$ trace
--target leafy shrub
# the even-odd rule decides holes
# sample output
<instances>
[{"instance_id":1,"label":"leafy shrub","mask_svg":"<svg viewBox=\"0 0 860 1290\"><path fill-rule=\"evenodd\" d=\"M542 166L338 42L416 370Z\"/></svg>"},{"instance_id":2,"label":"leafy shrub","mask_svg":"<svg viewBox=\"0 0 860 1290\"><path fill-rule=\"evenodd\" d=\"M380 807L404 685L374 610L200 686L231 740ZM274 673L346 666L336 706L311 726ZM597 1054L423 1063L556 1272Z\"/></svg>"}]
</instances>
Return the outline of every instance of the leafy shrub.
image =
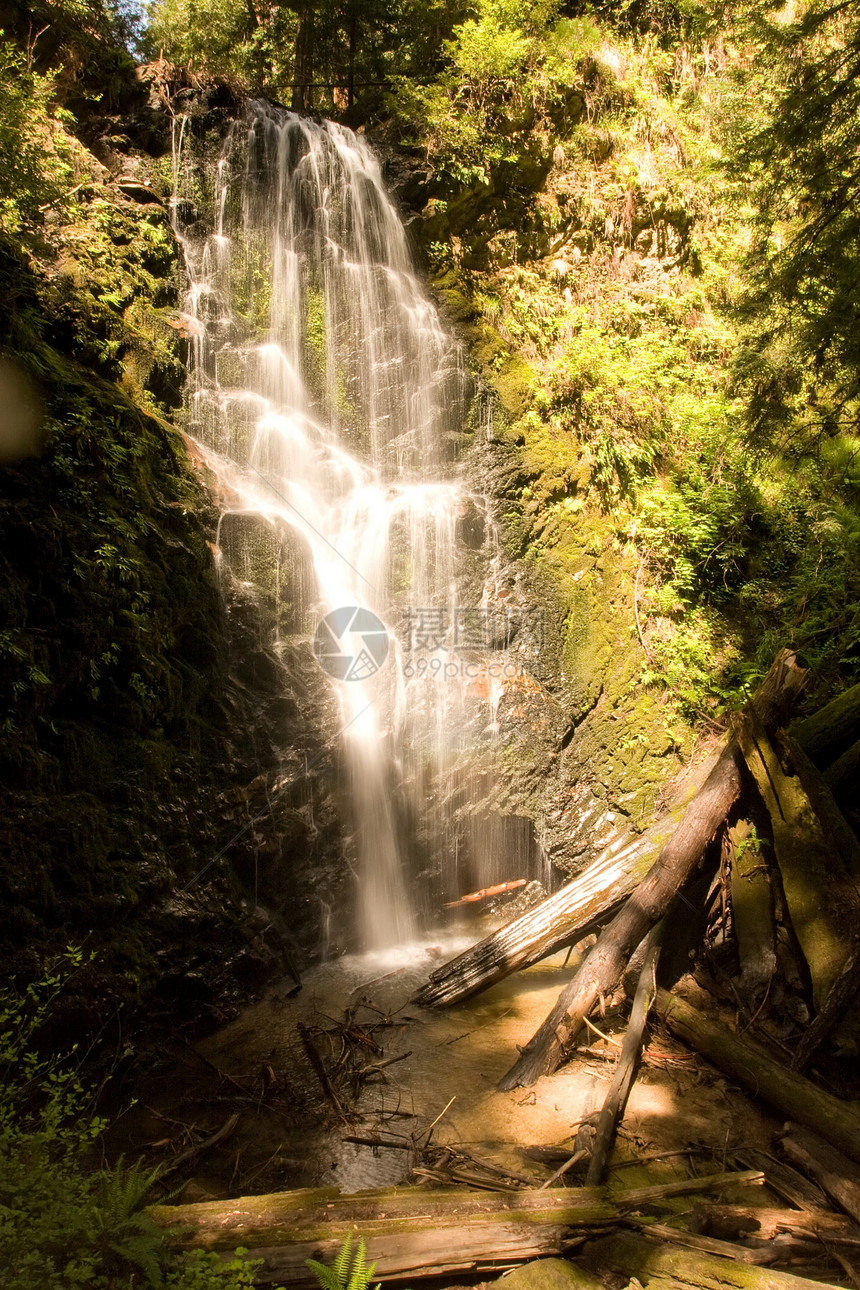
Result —
<instances>
[{"instance_id":1,"label":"leafy shrub","mask_svg":"<svg viewBox=\"0 0 860 1290\"><path fill-rule=\"evenodd\" d=\"M0 233L18 233L23 224L38 219L42 208L59 201L65 188L69 187L74 172L70 144L63 128L64 112L52 106L54 83L51 75L40 75L32 67L26 54L4 38L0 29L0 81L3 85L3 93L0 97Z\"/></svg>"},{"instance_id":2,"label":"leafy shrub","mask_svg":"<svg viewBox=\"0 0 860 1290\"><path fill-rule=\"evenodd\" d=\"M201 1251L181 1262L169 1250L164 1229L151 1220L144 1206L158 1171L136 1163L130 1167L88 1168L88 1157L106 1122L93 1113L93 1099L84 1087L74 1053L45 1055L44 1041L53 1006L67 981L82 964L81 952L72 948L46 968L41 979L20 992L8 985L0 989L0 1284L7 1290L124 1290L133 1286L168 1287L172 1290L242 1290L253 1285L253 1267L240 1252L228 1263Z\"/></svg>"}]
</instances>

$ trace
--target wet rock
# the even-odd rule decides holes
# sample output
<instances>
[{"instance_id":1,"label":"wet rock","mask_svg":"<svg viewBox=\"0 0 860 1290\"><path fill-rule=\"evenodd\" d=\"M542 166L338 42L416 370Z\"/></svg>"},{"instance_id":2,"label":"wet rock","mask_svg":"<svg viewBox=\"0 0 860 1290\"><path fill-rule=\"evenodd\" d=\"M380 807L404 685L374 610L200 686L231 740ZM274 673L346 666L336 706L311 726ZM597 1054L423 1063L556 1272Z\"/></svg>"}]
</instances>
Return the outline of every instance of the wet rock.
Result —
<instances>
[{"instance_id":1,"label":"wet rock","mask_svg":"<svg viewBox=\"0 0 860 1290\"><path fill-rule=\"evenodd\" d=\"M598 1277L577 1265L562 1259L550 1258L535 1261L521 1266L505 1276L503 1284L506 1290L603 1290L602 1283Z\"/></svg>"}]
</instances>

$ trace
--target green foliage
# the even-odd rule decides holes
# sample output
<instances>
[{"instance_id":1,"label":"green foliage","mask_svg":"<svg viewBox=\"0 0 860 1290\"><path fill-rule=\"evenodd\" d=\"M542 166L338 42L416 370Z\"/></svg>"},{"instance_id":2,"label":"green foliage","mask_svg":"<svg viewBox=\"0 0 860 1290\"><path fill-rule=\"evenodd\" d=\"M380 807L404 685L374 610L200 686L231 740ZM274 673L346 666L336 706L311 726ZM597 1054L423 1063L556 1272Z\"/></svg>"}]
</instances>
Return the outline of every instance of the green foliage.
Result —
<instances>
[{"instance_id":1,"label":"green foliage","mask_svg":"<svg viewBox=\"0 0 860 1290\"><path fill-rule=\"evenodd\" d=\"M0 987L0 1279L5 1290L126 1290L134 1286L168 1287L172 1290L245 1290L253 1285L254 1263L246 1261L241 1250L227 1262L199 1250L185 1261L170 1253L164 1228L154 1223L144 1208L159 1171L136 1163L126 1168L121 1159L113 1169L91 1166L92 1148L107 1124L93 1113L93 1098L83 1085L74 1048L68 1053L45 1052L45 1041L59 997L85 964L80 950L70 949L47 965L41 978L20 992L11 986Z\"/></svg>"},{"instance_id":2,"label":"green foliage","mask_svg":"<svg viewBox=\"0 0 860 1290\"><path fill-rule=\"evenodd\" d=\"M740 861L749 849L760 856L764 848L768 848L772 845L769 840L759 835L755 823L749 825L749 831L745 837L736 840L734 844L735 861Z\"/></svg>"},{"instance_id":3,"label":"green foliage","mask_svg":"<svg viewBox=\"0 0 860 1290\"><path fill-rule=\"evenodd\" d=\"M857 337L851 283L856 279L853 193L854 111L854 17L838 26L834 8L803 19L811 69L803 72L799 28L780 27L770 51L763 49L774 22L762 18L754 57L728 55L699 9L682 18L709 36L704 46L667 47L664 39L631 40L610 29L620 14L601 8L601 27L584 22L572 32L549 13L527 17L513 5L480 5L444 46L449 65L430 87L407 90L424 114L422 139L449 184L430 219L444 300L464 297L482 320L470 326L482 372L512 419L526 478L518 499L533 558L559 565L582 549L569 539L596 505L621 541L632 541L642 566L639 594L651 659L642 680L669 688L686 717L742 699L777 647L788 642L806 652L824 678L857 670L856 560L857 491L848 354ZM565 60L568 87L588 105L575 123L555 115L546 87L556 75L549 53L563 35L577 52ZM547 184L525 174L517 132L530 119L554 163ZM504 373L524 358L531 367L521 411L509 397ZM783 95L784 83L830 92L826 110ZM734 302L743 289L745 345L729 382L738 336ZM445 258L435 241L447 221L463 244ZM842 372L840 417L821 435ZM724 153L737 146L737 188L727 181ZM461 227L454 184L471 185ZM812 147L830 129L832 156ZM827 247L832 225L833 243L817 267L812 248ZM478 236L488 239L484 263L474 253ZM483 22L486 38L480 60L476 32ZM750 246L743 284L736 267ZM758 207L750 209L749 167ZM782 446L782 459L760 450ZM752 452L746 426L757 429ZM750 24L734 33L749 40Z\"/></svg>"},{"instance_id":4,"label":"green foliage","mask_svg":"<svg viewBox=\"0 0 860 1290\"><path fill-rule=\"evenodd\" d=\"M261 89L288 102L292 100L296 70L296 47L300 22L306 20L304 35L312 80L309 96L314 109L337 115L347 114L353 121L363 120L381 106L385 90L400 76L424 79L438 64L443 43L457 17L462 17L462 5L444 0L340 0L336 3L309 6L298 0L288 5L261 5L252 0L204 0L200 5L184 0L151 0L147 7L148 23L141 40L143 53L152 59L161 54L200 73L236 79L247 88Z\"/></svg>"},{"instance_id":5,"label":"green foliage","mask_svg":"<svg viewBox=\"0 0 860 1290\"><path fill-rule=\"evenodd\" d=\"M747 66L739 73L738 96L757 105L754 112L738 109L732 116L731 172L748 193L752 180L753 234L745 265L747 279L739 301L745 331L736 366L737 386L747 402L751 432L757 444L813 452L825 437L860 430L860 315L856 287L860 266L860 180L856 160L860 139L860 14L855 6L820 2L805 6L793 20L774 4L746 9L742 30L749 49Z\"/></svg>"},{"instance_id":6,"label":"green foliage","mask_svg":"<svg viewBox=\"0 0 860 1290\"><path fill-rule=\"evenodd\" d=\"M69 117L54 105L55 86L53 76L38 74L26 52L4 38L0 30L0 79L5 87L0 100L0 233L18 233L25 225L41 221L42 209L60 204L64 190L73 183L74 167L71 143L62 126Z\"/></svg>"},{"instance_id":7,"label":"green foliage","mask_svg":"<svg viewBox=\"0 0 860 1290\"><path fill-rule=\"evenodd\" d=\"M451 38L443 44L444 66L432 83L425 85L399 75L388 105L405 127L420 131L421 141L440 167L456 182L489 184L492 171L503 161L517 159L534 130L551 119L577 118L582 101L575 91L584 87L601 32L590 18L558 18L558 3L549 2L527 7L516 0L476 0L474 15L454 27Z\"/></svg>"},{"instance_id":8,"label":"green foliage","mask_svg":"<svg viewBox=\"0 0 860 1290\"><path fill-rule=\"evenodd\" d=\"M69 1290L73 1287L113 1287L140 1273L146 1285L160 1285L165 1253L163 1234L142 1210L156 1173L142 1168L88 1171L84 1160L105 1125L94 1113L71 1054L44 1056L41 1046L44 1032L60 991L82 964L80 951L71 950L48 966L42 979L28 986L22 996L9 986L0 989L0 1277L7 1290Z\"/></svg>"},{"instance_id":9,"label":"green foliage","mask_svg":"<svg viewBox=\"0 0 860 1290\"><path fill-rule=\"evenodd\" d=\"M267 24L263 26L252 17L254 7L231 0L153 0L148 6L148 22L143 38L145 55L153 58L162 55L171 61L191 66L217 76L237 76L251 83L267 82L277 86L291 73L291 48L295 33L295 16L284 6L275 6Z\"/></svg>"},{"instance_id":10,"label":"green foliage","mask_svg":"<svg viewBox=\"0 0 860 1290\"><path fill-rule=\"evenodd\" d=\"M366 1265L365 1242L360 1238L355 1254L352 1253L352 1237L349 1233L344 1239L333 1264L329 1266L313 1259L306 1260L306 1265L314 1274L322 1290L368 1290L376 1264ZM380 1286L376 1285L375 1290L380 1290Z\"/></svg>"},{"instance_id":11,"label":"green foliage","mask_svg":"<svg viewBox=\"0 0 860 1290\"><path fill-rule=\"evenodd\" d=\"M165 1290L252 1290L256 1283L254 1273L259 1261L246 1259L247 1250L239 1248L232 1258L222 1259L218 1254L197 1249L191 1252L174 1267L168 1270L164 1279ZM283 1290L282 1286L274 1290Z\"/></svg>"}]
</instances>

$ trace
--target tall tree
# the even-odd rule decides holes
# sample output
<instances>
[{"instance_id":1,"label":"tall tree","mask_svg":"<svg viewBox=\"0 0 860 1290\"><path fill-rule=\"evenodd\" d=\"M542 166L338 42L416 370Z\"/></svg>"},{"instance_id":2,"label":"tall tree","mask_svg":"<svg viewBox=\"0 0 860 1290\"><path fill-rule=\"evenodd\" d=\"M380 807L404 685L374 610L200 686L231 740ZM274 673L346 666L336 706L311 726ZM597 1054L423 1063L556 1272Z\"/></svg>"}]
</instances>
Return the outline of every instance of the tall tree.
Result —
<instances>
[{"instance_id":1,"label":"tall tree","mask_svg":"<svg viewBox=\"0 0 860 1290\"><path fill-rule=\"evenodd\" d=\"M315 46L315 16L313 0L309 0L298 8L298 25L295 43L295 52L291 106L295 110L310 111L313 105L314 54Z\"/></svg>"},{"instance_id":2,"label":"tall tree","mask_svg":"<svg viewBox=\"0 0 860 1290\"><path fill-rule=\"evenodd\" d=\"M748 284L740 304L747 323L746 343L737 359L737 382L747 397L753 436L761 442L808 448L831 436L860 431L860 160L860 7L852 0L811 4L796 21L785 21L783 10L753 8L747 15L752 54L743 90L755 81L759 108L751 122L748 97L735 140L734 173L742 185L751 185L755 208L754 234L746 265Z\"/></svg>"}]
</instances>

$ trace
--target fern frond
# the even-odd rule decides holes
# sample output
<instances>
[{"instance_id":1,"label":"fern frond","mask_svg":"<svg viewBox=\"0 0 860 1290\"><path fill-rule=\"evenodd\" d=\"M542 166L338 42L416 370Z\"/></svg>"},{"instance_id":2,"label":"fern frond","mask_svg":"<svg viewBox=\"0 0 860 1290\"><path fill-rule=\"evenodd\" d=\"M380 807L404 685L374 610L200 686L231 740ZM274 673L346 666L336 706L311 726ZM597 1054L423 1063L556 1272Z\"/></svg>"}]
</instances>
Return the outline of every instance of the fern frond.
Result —
<instances>
[{"instance_id":1,"label":"fern frond","mask_svg":"<svg viewBox=\"0 0 860 1290\"><path fill-rule=\"evenodd\" d=\"M335 1260L333 1267L337 1280L338 1286L345 1286L348 1280L352 1249L352 1235L348 1233L343 1242L340 1250Z\"/></svg>"},{"instance_id":2,"label":"fern frond","mask_svg":"<svg viewBox=\"0 0 860 1290\"><path fill-rule=\"evenodd\" d=\"M376 1268L375 1262L368 1266L366 1260L366 1249L364 1240L360 1239L354 1258L352 1256L352 1234L348 1233L344 1239L333 1264L329 1266L313 1259L306 1260L306 1265L313 1273L323 1290L368 1290L370 1280ZM375 1290L380 1290L380 1286L376 1285Z\"/></svg>"},{"instance_id":3,"label":"fern frond","mask_svg":"<svg viewBox=\"0 0 860 1290\"><path fill-rule=\"evenodd\" d=\"M306 1265L316 1278L323 1290L342 1290L339 1282L334 1268L326 1265L314 1259L306 1259Z\"/></svg>"}]
</instances>

